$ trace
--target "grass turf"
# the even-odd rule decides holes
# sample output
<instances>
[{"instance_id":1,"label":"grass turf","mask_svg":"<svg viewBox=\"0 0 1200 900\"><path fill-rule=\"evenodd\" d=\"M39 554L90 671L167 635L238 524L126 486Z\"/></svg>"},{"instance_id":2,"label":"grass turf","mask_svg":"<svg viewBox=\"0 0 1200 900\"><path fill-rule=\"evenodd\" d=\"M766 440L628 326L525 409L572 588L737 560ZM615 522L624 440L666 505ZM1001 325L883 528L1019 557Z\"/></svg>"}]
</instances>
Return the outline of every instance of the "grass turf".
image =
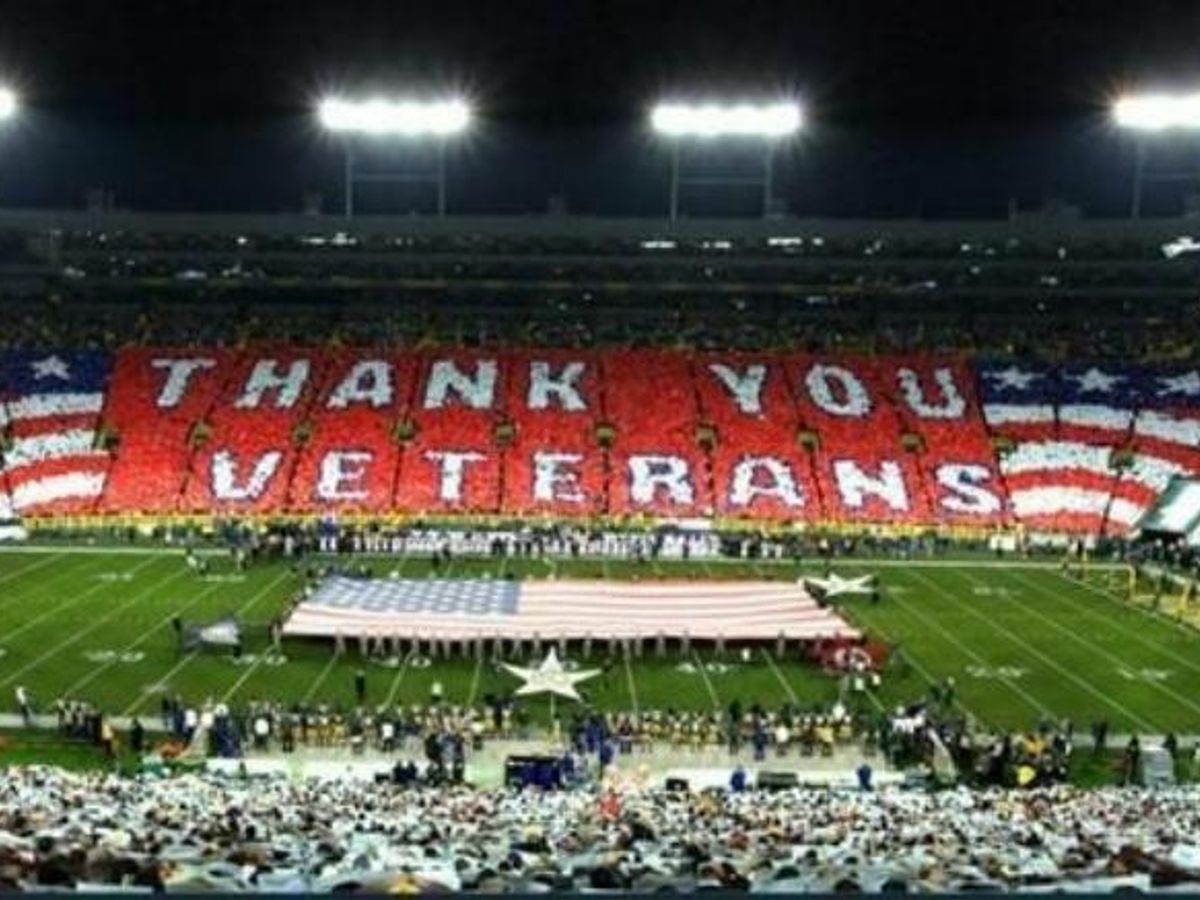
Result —
<instances>
[{"instance_id":1,"label":"grass turf","mask_svg":"<svg viewBox=\"0 0 1200 900\"><path fill-rule=\"evenodd\" d=\"M847 562L839 569L848 574L875 571L882 581L884 600L875 606L864 597L840 601L846 616L865 631L899 646L900 652L873 704L887 707L924 695L932 681L955 678L959 704L988 725L1027 729L1042 719L1070 717L1082 727L1095 718L1107 718L1114 732L1200 734L1200 634L1117 599L1104 572L1095 571L1082 582L1065 578L1055 567L1000 566L976 560L935 565ZM352 704L354 671L363 665L355 648L335 659L327 642L285 641L286 662L269 654L264 628L300 584L286 565L266 564L236 574L224 558L216 558L207 579L188 573L180 556L150 552L71 552L65 547L46 552L0 552L0 709L14 711L13 690L24 684L44 710L59 696L89 699L112 713L156 716L161 693L171 691L194 703L210 698L234 703L262 698ZM793 656L777 660L770 645L754 652L749 663L730 652L719 666L701 672L694 663L716 661L703 649L691 660L641 658L627 666L619 661L585 688L600 708L724 708L733 698L775 706L791 700L806 706L830 703L837 683ZM462 577L511 573L521 577L631 577L796 578L797 566L783 563L648 563L456 559L443 576ZM455 659L391 667L367 662L369 704L426 702L434 681L441 681L448 701L461 703L515 687L515 681L486 662ZM207 621L232 612L248 624L246 652L240 663L221 653L178 654L170 620ZM367 560L379 575L398 568L406 578L430 575L426 560ZM545 721L549 703L540 699L528 704L532 717Z\"/></svg>"}]
</instances>

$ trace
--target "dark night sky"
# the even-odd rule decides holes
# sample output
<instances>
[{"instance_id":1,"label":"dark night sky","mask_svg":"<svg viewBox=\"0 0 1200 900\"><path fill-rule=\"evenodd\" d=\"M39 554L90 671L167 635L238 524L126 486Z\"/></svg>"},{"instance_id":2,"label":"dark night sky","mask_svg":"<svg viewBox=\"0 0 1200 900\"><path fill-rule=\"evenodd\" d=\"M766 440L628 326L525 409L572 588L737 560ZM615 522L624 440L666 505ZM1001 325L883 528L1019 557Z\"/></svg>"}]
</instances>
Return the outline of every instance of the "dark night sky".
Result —
<instances>
[{"instance_id":1,"label":"dark night sky","mask_svg":"<svg viewBox=\"0 0 1200 900\"><path fill-rule=\"evenodd\" d=\"M337 196L337 151L313 129L307 104L324 88L405 86L462 89L474 97L486 122L452 161L458 207L497 212L542 209L549 193L564 193L575 210L654 213L661 205L663 159L639 130L649 98L690 91L795 93L806 99L815 127L780 165L780 194L800 214L997 215L1011 196L1027 207L1061 195L1098 214L1120 212L1127 190L1129 149L1105 124L1105 100L1122 85L1200 86L1200 2L1132 2L830 0L820 3L583 0L442 2L142 0L12 0L0 4L0 66L31 104L30 113L0 141L0 204L78 205L87 185L109 185L120 203L137 207L275 209L297 206L303 189L323 190L332 206ZM374 199L394 206L422 202L406 196ZM732 211L746 198L723 198Z\"/></svg>"}]
</instances>

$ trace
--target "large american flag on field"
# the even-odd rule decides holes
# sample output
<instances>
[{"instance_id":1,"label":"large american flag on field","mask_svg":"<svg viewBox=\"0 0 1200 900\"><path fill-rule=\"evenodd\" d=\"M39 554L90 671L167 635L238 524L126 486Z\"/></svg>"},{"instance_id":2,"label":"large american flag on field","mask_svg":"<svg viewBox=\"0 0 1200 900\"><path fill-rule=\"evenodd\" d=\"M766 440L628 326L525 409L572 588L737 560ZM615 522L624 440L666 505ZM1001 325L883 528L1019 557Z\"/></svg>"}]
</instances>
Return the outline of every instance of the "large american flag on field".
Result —
<instances>
[{"instance_id":1,"label":"large american flag on field","mask_svg":"<svg viewBox=\"0 0 1200 900\"><path fill-rule=\"evenodd\" d=\"M775 581L672 581L634 582L611 580L469 580L427 579L371 580L331 577L294 609L284 626L284 635L325 637L361 635L432 639L509 638L582 638L688 636L699 639L774 639L781 633L792 639L858 635L833 609L823 608L798 584Z\"/></svg>"},{"instance_id":2,"label":"large american flag on field","mask_svg":"<svg viewBox=\"0 0 1200 900\"><path fill-rule=\"evenodd\" d=\"M18 513L53 510L58 503L69 502L75 505L102 494L109 460L108 455L96 448L97 426L105 401L105 391L110 369L109 355L101 351L56 352L17 350L0 353L0 431L6 436L0 450L0 507L9 506Z\"/></svg>"},{"instance_id":3,"label":"large american flag on field","mask_svg":"<svg viewBox=\"0 0 1200 900\"><path fill-rule=\"evenodd\" d=\"M1011 440L1013 449L1001 457L1000 464L1014 515L1028 525L1058 530L1080 530L1120 534L1133 527L1175 476L1200 472L1200 371L1193 369L1148 369L1094 365L1051 367L1020 363L982 364L977 371L983 412L990 430Z\"/></svg>"}]
</instances>

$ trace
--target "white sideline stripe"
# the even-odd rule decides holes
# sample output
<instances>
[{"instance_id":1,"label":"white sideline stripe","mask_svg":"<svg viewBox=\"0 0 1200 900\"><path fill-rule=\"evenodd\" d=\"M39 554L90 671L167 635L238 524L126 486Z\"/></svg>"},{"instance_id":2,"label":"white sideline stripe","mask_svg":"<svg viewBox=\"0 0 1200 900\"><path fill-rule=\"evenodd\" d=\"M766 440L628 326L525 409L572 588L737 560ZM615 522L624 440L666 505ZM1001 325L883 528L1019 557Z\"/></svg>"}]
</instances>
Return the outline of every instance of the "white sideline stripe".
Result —
<instances>
[{"instance_id":1,"label":"white sideline stripe","mask_svg":"<svg viewBox=\"0 0 1200 900\"><path fill-rule=\"evenodd\" d=\"M14 508L20 510L36 505L66 499L99 497L103 491L106 476L101 473L72 472L28 481L15 486L11 492L11 500Z\"/></svg>"},{"instance_id":2,"label":"white sideline stripe","mask_svg":"<svg viewBox=\"0 0 1200 900\"><path fill-rule=\"evenodd\" d=\"M1141 636L1138 631L1121 628L1121 634L1125 637L1131 637L1137 642L1163 656L1194 672L1200 672L1200 665L1172 652L1171 648ZM1109 617L1103 616L1085 604L1079 604L1071 599L1065 594L1055 594L1022 576L1014 574L1013 578L1033 590L1064 602L1090 617L1111 626L1116 624ZM1135 606L1121 606L1142 614L1147 614ZM1085 582L1080 582L1086 587L1092 587Z\"/></svg>"},{"instance_id":3,"label":"white sideline stripe","mask_svg":"<svg viewBox=\"0 0 1200 900\"><path fill-rule=\"evenodd\" d=\"M891 596L889 601L899 606L940 634L958 649L961 653L981 666L989 666L989 662L935 620L927 616L914 605L905 603L899 597ZM1057 718L1059 717L1035 697L1010 678L1001 676L1000 681L1029 706L1042 715ZM923 578L920 581L927 585L934 584Z\"/></svg>"},{"instance_id":4,"label":"white sideline stripe","mask_svg":"<svg viewBox=\"0 0 1200 900\"><path fill-rule=\"evenodd\" d=\"M0 583L5 583L11 580L41 568L54 562L64 554L59 553L47 559L36 561L28 565L23 566L15 571L0 577Z\"/></svg>"},{"instance_id":5,"label":"white sideline stripe","mask_svg":"<svg viewBox=\"0 0 1200 900\"><path fill-rule=\"evenodd\" d=\"M876 568L1004 568L1058 571L1061 566L1060 559L1042 561L1023 559L920 559L898 560L893 558L847 557L830 560L833 567ZM20 545L0 545L0 554L44 553L108 555L185 555L184 548L145 548L86 546ZM357 560L390 561L399 565L415 557L363 552L352 557ZM556 561L615 561L604 557L589 555L575 557L565 554L558 557L545 557L548 566ZM797 568L796 560L757 560L758 565ZM1097 561L1089 564L1093 570L1119 570L1127 567L1119 563ZM741 559L717 558L706 560L709 565L747 565L749 561ZM825 560L805 558L798 565L803 568L825 568ZM199 548L196 555L227 556L228 550L216 548ZM697 560L658 560L665 567L696 564ZM485 554L475 555L464 554L454 559L469 560L488 560L493 558ZM318 559L330 558L330 554L315 554ZM452 578L452 569L441 577Z\"/></svg>"},{"instance_id":6,"label":"white sideline stripe","mask_svg":"<svg viewBox=\"0 0 1200 900\"><path fill-rule=\"evenodd\" d=\"M159 581L133 596L128 602L117 607L106 615L92 621L89 627L76 633L53 647L45 653L11 674L0 682L0 687L8 685L18 677L56 655L64 649L94 631L101 625L141 600L150 593L160 589L166 584L181 576L183 572L179 571Z\"/></svg>"},{"instance_id":7,"label":"white sideline stripe","mask_svg":"<svg viewBox=\"0 0 1200 900\"><path fill-rule=\"evenodd\" d=\"M49 618L70 607L74 606L97 591L113 586L112 582L98 582L80 594L70 597L33 618L25 621L18 627L3 634L3 641L8 642ZM131 570L131 574L139 571L155 561L151 558L139 564Z\"/></svg>"},{"instance_id":8,"label":"white sideline stripe","mask_svg":"<svg viewBox=\"0 0 1200 900\"><path fill-rule=\"evenodd\" d=\"M1155 733L1155 727L1105 692L1080 677L1005 627L993 622L987 617L979 613L968 604L959 602L951 592L937 586L933 588L945 596L958 606L989 626L993 631L1006 637L1013 643L1041 660L1087 692L1126 716L1142 730L1148 733ZM965 579L976 586L983 584L967 572ZM922 576L916 574L912 576L931 586L935 584Z\"/></svg>"},{"instance_id":9,"label":"white sideline stripe","mask_svg":"<svg viewBox=\"0 0 1200 900\"><path fill-rule=\"evenodd\" d=\"M88 429L69 429L63 431L16 438L5 453L3 470L10 473L21 468L53 460L79 456L92 457L103 457L104 453L94 448L95 438L95 431Z\"/></svg>"},{"instance_id":10,"label":"white sideline stripe","mask_svg":"<svg viewBox=\"0 0 1200 900\"><path fill-rule=\"evenodd\" d=\"M63 555L71 554L96 555L118 555L183 556L187 552L185 548L161 547L137 547L92 545L94 546L41 544L0 544L0 554L38 554L51 553ZM218 548L201 548L194 551L197 555L227 555L229 551Z\"/></svg>"}]
</instances>

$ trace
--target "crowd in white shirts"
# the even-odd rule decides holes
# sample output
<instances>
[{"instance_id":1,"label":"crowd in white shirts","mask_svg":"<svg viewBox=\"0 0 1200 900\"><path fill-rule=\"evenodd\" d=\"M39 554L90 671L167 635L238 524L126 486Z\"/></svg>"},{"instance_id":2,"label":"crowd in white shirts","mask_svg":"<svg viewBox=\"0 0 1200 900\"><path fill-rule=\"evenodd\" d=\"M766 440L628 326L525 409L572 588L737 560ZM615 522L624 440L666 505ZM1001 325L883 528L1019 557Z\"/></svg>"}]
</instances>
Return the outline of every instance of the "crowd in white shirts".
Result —
<instances>
[{"instance_id":1,"label":"crowd in white shirts","mask_svg":"<svg viewBox=\"0 0 1200 900\"><path fill-rule=\"evenodd\" d=\"M447 889L484 892L606 889L850 890L945 890L1068 887L1078 889L1200 887L1200 788L1081 790L1063 786L1027 791L832 791L828 790L669 792L657 788L617 795L602 788L549 793L462 787L416 788L345 781L225 778L213 775L139 779L31 768L10 770L0 784L0 889L39 886L66 888L100 885L187 890L294 891Z\"/></svg>"}]
</instances>

